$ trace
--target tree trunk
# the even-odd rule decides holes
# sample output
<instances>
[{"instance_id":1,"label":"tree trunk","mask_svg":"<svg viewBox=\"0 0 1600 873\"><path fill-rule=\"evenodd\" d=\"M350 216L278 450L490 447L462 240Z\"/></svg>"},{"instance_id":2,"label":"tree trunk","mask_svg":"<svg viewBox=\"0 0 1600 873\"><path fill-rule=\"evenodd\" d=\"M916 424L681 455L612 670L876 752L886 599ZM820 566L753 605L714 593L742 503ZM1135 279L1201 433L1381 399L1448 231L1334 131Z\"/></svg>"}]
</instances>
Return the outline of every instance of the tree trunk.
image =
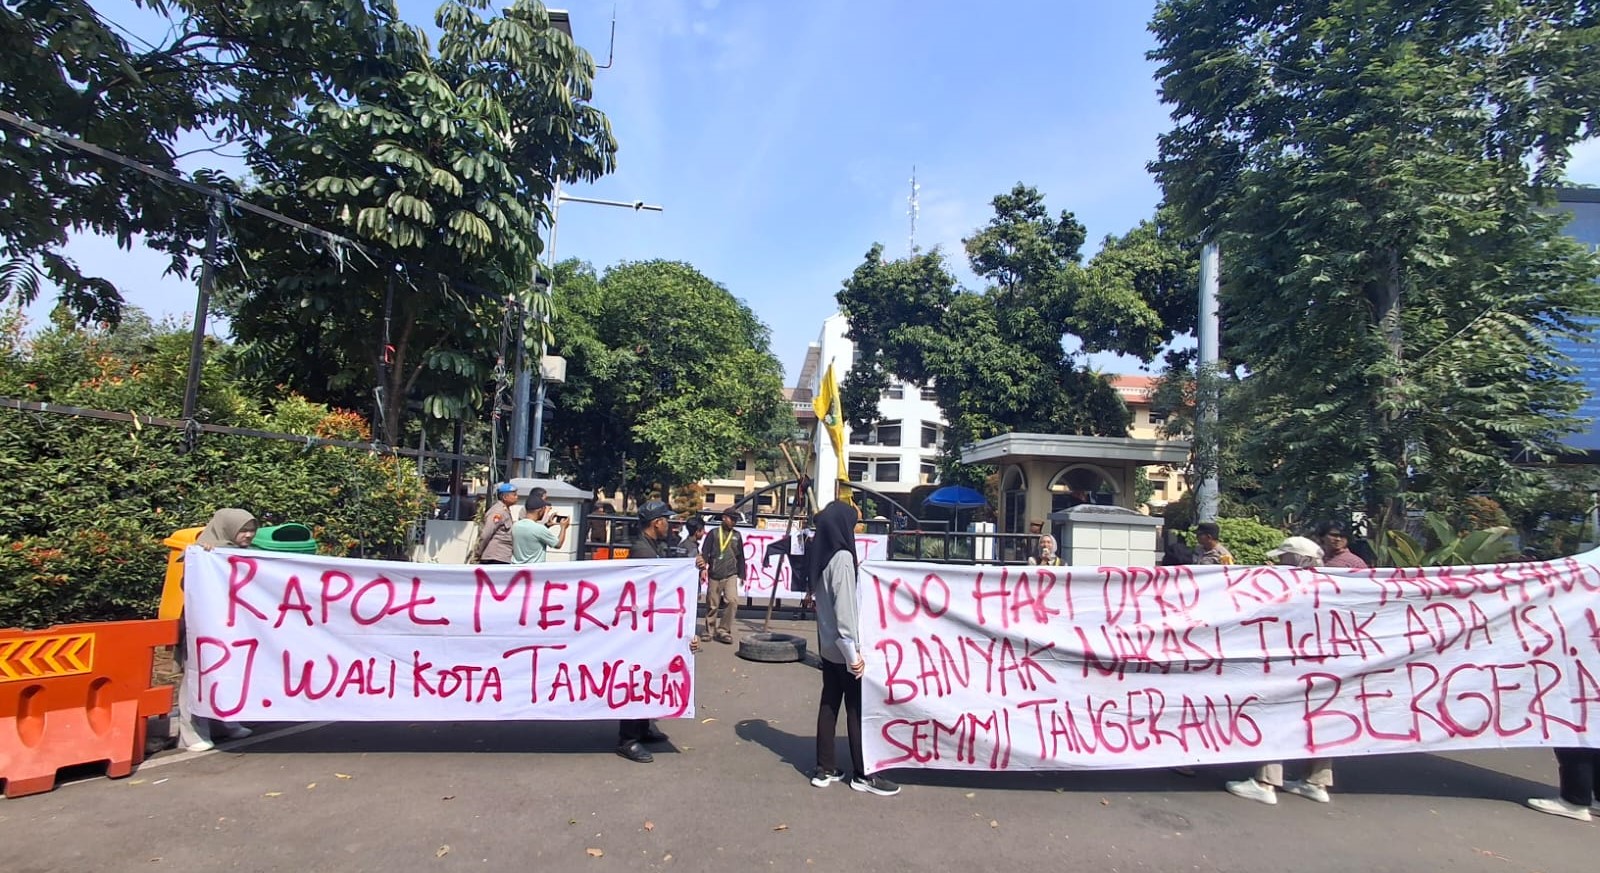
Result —
<instances>
[{"instance_id":1,"label":"tree trunk","mask_svg":"<svg viewBox=\"0 0 1600 873\"><path fill-rule=\"evenodd\" d=\"M1403 389L1404 337L1401 300L1402 286L1399 252L1391 247L1382 252L1381 275L1369 285L1368 295L1373 311L1374 324L1384 345L1384 376L1377 400L1395 400ZM1385 486L1374 471L1369 471L1367 509L1370 517L1380 521L1385 530L1398 530L1404 527L1408 455L1406 435L1399 428L1399 414L1392 408L1378 412L1379 403L1374 403L1380 455L1396 470L1394 487Z\"/></svg>"},{"instance_id":2,"label":"tree trunk","mask_svg":"<svg viewBox=\"0 0 1600 873\"><path fill-rule=\"evenodd\" d=\"M382 411L384 427L383 431L389 444L399 444L402 436L403 417L410 391L421 371L420 362L408 370L409 344L415 329L415 318L409 307L403 307L405 311L399 337L393 339L394 353L385 371L388 379L384 385L384 401ZM386 351L381 347L380 339L379 360Z\"/></svg>"}]
</instances>

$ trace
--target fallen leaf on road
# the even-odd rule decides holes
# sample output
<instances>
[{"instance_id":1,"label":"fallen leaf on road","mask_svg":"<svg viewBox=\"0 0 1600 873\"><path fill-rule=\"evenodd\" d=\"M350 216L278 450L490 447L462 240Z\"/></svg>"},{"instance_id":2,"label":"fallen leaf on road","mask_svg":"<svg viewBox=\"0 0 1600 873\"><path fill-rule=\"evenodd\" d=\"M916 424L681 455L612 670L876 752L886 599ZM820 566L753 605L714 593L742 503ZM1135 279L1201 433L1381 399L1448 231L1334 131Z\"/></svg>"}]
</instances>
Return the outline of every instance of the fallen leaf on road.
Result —
<instances>
[{"instance_id":1,"label":"fallen leaf on road","mask_svg":"<svg viewBox=\"0 0 1600 873\"><path fill-rule=\"evenodd\" d=\"M306 790L310 790L315 788L317 784L316 782L312 782L306 786Z\"/></svg>"},{"instance_id":2,"label":"fallen leaf on road","mask_svg":"<svg viewBox=\"0 0 1600 873\"><path fill-rule=\"evenodd\" d=\"M1056 794L1057 793L1065 793L1065 789L1060 787L1058 787L1054 789Z\"/></svg>"},{"instance_id":3,"label":"fallen leaf on road","mask_svg":"<svg viewBox=\"0 0 1600 873\"><path fill-rule=\"evenodd\" d=\"M967 792L964 796L969 799L975 797L975 792Z\"/></svg>"},{"instance_id":4,"label":"fallen leaf on road","mask_svg":"<svg viewBox=\"0 0 1600 873\"><path fill-rule=\"evenodd\" d=\"M714 717L707 717L700 722L703 724L710 724L718 720Z\"/></svg>"},{"instance_id":5,"label":"fallen leaf on road","mask_svg":"<svg viewBox=\"0 0 1600 873\"><path fill-rule=\"evenodd\" d=\"M643 829L648 832L649 831L653 831L655 827L653 821L646 820L643 825Z\"/></svg>"},{"instance_id":6,"label":"fallen leaf on road","mask_svg":"<svg viewBox=\"0 0 1600 873\"><path fill-rule=\"evenodd\" d=\"M991 828L998 828L1000 823L996 820L990 820L989 824Z\"/></svg>"},{"instance_id":7,"label":"fallen leaf on road","mask_svg":"<svg viewBox=\"0 0 1600 873\"><path fill-rule=\"evenodd\" d=\"M576 819L569 819L569 825L575 825L578 823Z\"/></svg>"},{"instance_id":8,"label":"fallen leaf on road","mask_svg":"<svg viewBox=\"0 0 1600 873\"><path fill-rule=\"evenodd\" d=\"M150 783L153 785L160 785L170 780L167 778L163 778Z\"/></svg>"},{"instance_id":9,"label":"fallen leaf on road","mask_svg":"<svg viewBox=\"0 0 1600 873\"><path fill-rule=\"evenodd\" d=\"M1109 802L1106 798L1101 798L1099 802L1103 806L1109 806Z\"/></svg>"},{"instance_id":10,"label":"fallen leaf on road","mask_svg":"<svg viewBox=\"0 0 1600 873\"><path fill-rule=\"evenodd\" d=\"M135 785L142 784L147 780L141 779L134 779L126 784Z\"/></svg>"},{"instance_id":11,"label":"fallen leaf on road","mask_svg":"<svg viewBox=\"0 0 1600 873\"><path fill-rule=\"evenodd\" d=\"M440 846L435 853L437 858L442 858L450 852L450 846L447 844Z\"/></svg>"},{"instance_id":12,"label":"fallen leaf on road","mask_svg":"<svg viewBox=\"0 0 1600 873\"><path fill-rule=\"evenodd\" d=\"M599 848L591 847L586 849L586 854L590 857L596 858L603 857L604 851Z\"/></svg>"},{"instance_id":13,"label":"fallen leaf on road","mask_svg":"<svg viewBox=\"0 0 1600 873\"><path fill-rule=\"evenodd\" d=\"M263 796L268 798L272 798L281 796L283 792L266 792Z\"/></svg>"},{"instance_id":14,"label":"fallen leaf on road","mask_svg":"<svg viewBox=\"0 0 1600 873\"><path fill-rule=\"evenodd\" d=\"M444 801L449 801L455 799L455 795L446 795L440 799Z\"/></svg>"},{"instance_id":15,"label":"fallen leaf on road","mask_svg":"<svg viewBox=\"0 0 1600 873\"><path fill-rule=\"evenodd\" d=\"M343 780L348 780L354 778L351 776L346 774L340 773L335 773L336 778Z\"/></svg>"},{"instance_id":16,"label":"fallen leaf on road","mask_svg":"<svg viewBox=\"0 0 1600 873\"><path fill-rule=\"evenodd\" d=\"M771 829L774 831L785 831L789 829L789 826L786 824L778 824Z\"/></svg>"},{"instance_id":17,"label":"fallen leaf on road","mask_svg":"<svg viewBox=\"0 0 1600 873\"><path fill-rule=\"evenodd\" d=\"M674 856L670 853L666 853L662 858L663 862L667 862L672 860Z\"/></svg>"}]
</instances>

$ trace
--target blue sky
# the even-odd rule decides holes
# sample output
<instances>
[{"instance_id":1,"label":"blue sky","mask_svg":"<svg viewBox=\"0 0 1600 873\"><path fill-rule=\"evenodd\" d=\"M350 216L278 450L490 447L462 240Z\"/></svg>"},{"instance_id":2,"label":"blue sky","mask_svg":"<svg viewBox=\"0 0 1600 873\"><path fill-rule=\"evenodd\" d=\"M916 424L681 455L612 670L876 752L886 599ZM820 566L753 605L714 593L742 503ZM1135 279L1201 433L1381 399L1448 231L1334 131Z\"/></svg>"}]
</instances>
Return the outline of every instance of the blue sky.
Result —
<instances>
[{"instance_id":1,"label":"blue sky","mask_svg":"<svg viewBox=\"0 0 1600 873\"><path fill-rule=\"evenodd\" d=\"M982 4L929 0L862 2L856 0L618 0L615 64L598 74L594 103L608 114L620 144L618 172L572 194L662 204L662 214L571 204L562 210L557 254L604 267L619 261L664 258L687 261L743 299L773 330L773 348L791 378L834 305L834 294L874 241L897 257L907 252L909 178L914 164L921 187L917 244L943 247L970 286L959 240L987 220L989 199L1020 181L1040 188L1052 210L1071 209L1089 228L1091 252L1105 234L1123 232L1151 213L1160 195L1145 167L1169 121L1156 93L1145 25L1154 3L1129 0L1011 0ZM156 313L187 317L195 298L191 283L159 277L164 261L145 252L123 253L106 241L83 240L74 253L125 285L130 301ZM548 5L571 10L576 41L605 63L612 0L569 0ZM128 0L96 0L96 8L132 29L154 36ZM1600 149L1589 143L1572 165L1573 178L1600 183ZM435 0L399 0L404 18L430 27Z\"/></svg>"}]
</instances>

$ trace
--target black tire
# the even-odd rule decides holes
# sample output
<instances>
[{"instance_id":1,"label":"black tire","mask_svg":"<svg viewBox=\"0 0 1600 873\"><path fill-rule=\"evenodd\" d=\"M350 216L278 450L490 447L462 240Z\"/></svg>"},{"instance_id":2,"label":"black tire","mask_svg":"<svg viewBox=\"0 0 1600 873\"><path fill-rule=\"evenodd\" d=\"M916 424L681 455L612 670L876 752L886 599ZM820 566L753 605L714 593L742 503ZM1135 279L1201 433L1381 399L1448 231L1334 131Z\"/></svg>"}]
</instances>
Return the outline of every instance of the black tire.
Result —
<instances>
[{"instance_id":1,"label":"black tire","mask_svg":"<svg viewBox=\"0 0 1600 873\"><path fill-rule=\"evenodd\" d=\"M796 635L781 633L758 633L745 635L740 639L737 655L746 660L767 663L782 663L799 661L803 659L806 647L805 639Z\"/></svg>"}]
</instances>

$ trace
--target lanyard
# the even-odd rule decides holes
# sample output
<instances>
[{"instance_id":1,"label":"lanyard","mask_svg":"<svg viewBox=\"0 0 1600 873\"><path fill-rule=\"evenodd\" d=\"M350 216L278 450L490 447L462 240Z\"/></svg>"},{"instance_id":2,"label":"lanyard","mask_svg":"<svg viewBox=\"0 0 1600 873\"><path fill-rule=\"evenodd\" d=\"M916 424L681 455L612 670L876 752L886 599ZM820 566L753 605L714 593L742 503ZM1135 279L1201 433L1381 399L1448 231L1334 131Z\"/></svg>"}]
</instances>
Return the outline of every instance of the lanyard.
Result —
<instances>
[{"instance_id":1,"label":"lanyard","mask_svg":"<svg viewBox=\"0 0 1600 873\"><path fill-rule=\"evenodd\" d=\"M719 554L725 554L733 540L737 532L731 531L724 532L720 531L718 532L720 543Z\"/></svg>"}]
</instances>

